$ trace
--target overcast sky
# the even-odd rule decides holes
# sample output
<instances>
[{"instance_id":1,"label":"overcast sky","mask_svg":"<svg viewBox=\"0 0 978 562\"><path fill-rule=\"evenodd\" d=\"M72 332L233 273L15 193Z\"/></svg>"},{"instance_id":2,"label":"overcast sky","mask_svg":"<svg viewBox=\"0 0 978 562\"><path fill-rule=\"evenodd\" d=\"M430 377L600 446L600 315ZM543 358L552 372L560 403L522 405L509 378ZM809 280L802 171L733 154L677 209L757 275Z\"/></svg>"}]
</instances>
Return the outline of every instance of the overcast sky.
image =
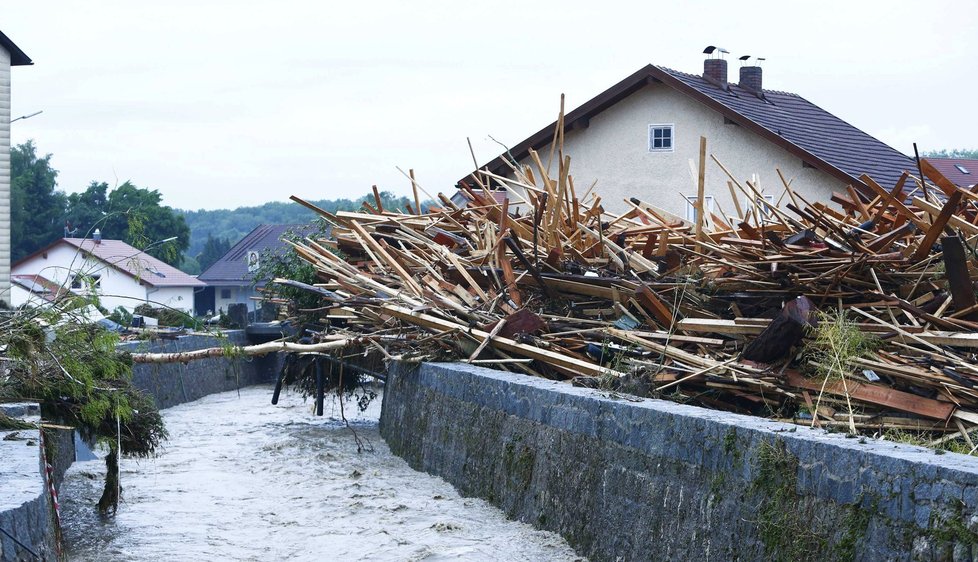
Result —
<instances>
[{"instance_id":1,"label":"overcast sky","mask_svg":"<svg viewBox=\"0 0 978 562\"><path fill-rule=\"evenodd\" d=\"M261 1L169 0L165 2L2 0L0 28L34 60L34 66L12 69L13 116L44 110L42 115L12 123L12 143L34 139L41 153L53 153L61 190L78 192L94 179L114 185L127 180L162 191L165 203L180 208L226 208L286 199L292 194L315 199L361 196L374 185L406 195L411 185L394 167L414 168L423 188L449 193L455 181L473 168L465 137L471 138L481 165L500 151L489 135L511 146L555 119L562 91L570 110L649 62L694 73L701 73L704 45L719 45L731 50L731 71L736 73L738 55L764 56L765 87L795 92L907 154L916 140L922 149L978 147L978 113L975 109L978 10L972 2L732 2L597 2Z\"/></svg>"}]
</instances>

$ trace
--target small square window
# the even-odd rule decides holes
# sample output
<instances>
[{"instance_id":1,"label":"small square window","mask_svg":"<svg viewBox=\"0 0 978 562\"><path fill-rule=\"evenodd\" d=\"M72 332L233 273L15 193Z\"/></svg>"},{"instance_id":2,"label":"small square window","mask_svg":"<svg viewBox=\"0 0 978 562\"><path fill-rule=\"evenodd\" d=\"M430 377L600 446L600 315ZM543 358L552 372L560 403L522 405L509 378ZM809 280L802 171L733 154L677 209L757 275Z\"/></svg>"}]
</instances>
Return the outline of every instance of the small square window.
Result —
<instances>
[{"instance_id":1,"label":"small square window","mask_svg":"<svg viewBox=\"0 0 978 562\"><path fill-rule=\"evenodd\" d=\"M222 299L230 299L231 297L231 290L229 289L221 289L221 293L220 295Z\"/></svg>"},{"instance_id":2,"label":"small square window","mask_svg":"<svg viewBox=\"0 0 978 562\"><path fill-rule=\"evenodd\" d=\"M954 164L955 168L957 168L958 171L963 174L970 174L970 172L967 168L960 164Z\"/></svg>"},{"instance_id":3,"label":"small square window","mask_svg":"<svg viewBox=\"0 0 978 562\"><path fill-rule=\"evenodd\" d=\"M686 202L685 217L687 221L694 223L697 221L696 207L697 197L695 196L685 196ZM707 213L713 214L715 206L713 196L704 196L704 203Z\"/></svg>"},{"instance_id":4,"label":"small square window","mask_svg":"<svg viewBox=\"0 0 978 562\"><path fill-rule=\"evenodd\" d=\"M73 276L70 285L71 289L80 289L85 288L100 289L100 275L92 275L78 274Z\"/></svg>"},{"instance_id":5,"label":"small square window","mask_svg":"<svg viewBox=\"0 0 978 562\"><path fill-rule=\"evenodd\" d=\"M654 124L649 126L649 152L672 152L674 145L674 126L671 124Z\"/></svg>"}]
</instances>

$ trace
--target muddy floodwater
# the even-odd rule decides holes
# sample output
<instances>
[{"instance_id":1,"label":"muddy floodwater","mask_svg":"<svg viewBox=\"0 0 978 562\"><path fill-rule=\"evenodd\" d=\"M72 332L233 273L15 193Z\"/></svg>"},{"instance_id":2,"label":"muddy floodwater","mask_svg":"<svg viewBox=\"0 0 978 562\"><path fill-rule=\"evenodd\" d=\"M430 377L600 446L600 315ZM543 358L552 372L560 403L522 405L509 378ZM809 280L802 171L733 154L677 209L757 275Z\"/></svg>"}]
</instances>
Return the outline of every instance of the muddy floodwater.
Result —
<instances>
[{"instance_id":1,"label":"muddy floodwater","mask_svg":"<svg viewBox=\"0 0 978 562\"><path fill-rule=\"evenodd\" d=\"M371 451L360 453L349 429L341 422L338 402L327 403L324 417L312 416L312 402L284 392L278 406L270 405L270 387L252 387L216 395L163 411L170 437L160 457L136 461L125 459L122 466L123 501L115 518L101 519L93 508L101 492L104 463L99 460L76 463L69 471L61 492L63 525L69 561L145 561L412 560L580 560L561 537L506 518L502 512L479 499L463 498L445 481L411 469L403 460L392 455L378 434L379 398L362 414L350 402L344 406L347 417Z\"/></svg>"}]
</instances>

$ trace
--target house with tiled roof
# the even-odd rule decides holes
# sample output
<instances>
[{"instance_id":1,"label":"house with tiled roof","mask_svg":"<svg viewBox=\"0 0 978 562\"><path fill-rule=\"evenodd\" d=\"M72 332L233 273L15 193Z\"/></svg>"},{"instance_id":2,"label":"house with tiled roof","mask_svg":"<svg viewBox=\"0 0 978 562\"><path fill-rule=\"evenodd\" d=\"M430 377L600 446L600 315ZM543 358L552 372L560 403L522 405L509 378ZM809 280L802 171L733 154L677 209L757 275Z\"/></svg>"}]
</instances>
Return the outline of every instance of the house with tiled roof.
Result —
<instances>
[{"instance_id":1,"label":"house with tiled roof","mask_svg":"<svg viewBox=\"0 0 978 562\"><path fill-rule=\"evenodd\" d=\"M564 153L571 157L570 170L577 195L582 197L593 185L605 210L623 212L631 209L624 199L635 197L683 218L692 218L692 205L688 200L697 194L697 178L691 170L690 161L698 162L701 136L707 138L706 206L718 215L736 216L738 208L747 210L753 203L742 190L728 184L730 178L713 156L746 188L746 179L759 187L768 202L779 202L785 193L783 180L805 199L829 201L833 192L844 192L849 184L859 192L867 188L859 177L866 173L882 186L893 187L904 170L915 170L912 159L797 94L763 89L761 66L741 66L737 84L728 78L727 61L712 55L704 63L704 74L691 74L649 64L565 115ZM549 158L556 125L554 121L480 168L512 178L512 163L530 167L537 178L540 172L530 155L532 150L538 152L542 166L550 166L549 177L557 177L557 158ZM458 183L476 185L470 174Z\"/></svg>"},{"instance_id":2,"label":"house with tiled roof","mask_svg":"<svg viewBox=\"0 0 978 562\"><path fill-rule=\"evenodd\" d=\"M929 163L941 173L946 178L959 187L968 189L977 184L978 184L978 159L960 158L942 158L930 157L925 159Z\"/></svg>"},{"instance_id":3,"label":"house with tiled roof","mask_svg":"<svg viewBox=\"0 0 978 562\"><path fill-rule=\"evenodd\" d=\"M66 291L78 294L93 294L98 296L101 306L112 311L120 306L130 311L141 304L150 304L155 307L167 307L191 313L194 301L194 293L206 287L203 282L122 241L79 238L62 238L20 260L12 266L12 278L19 283L18 295L24 289L40 305Z\"/></svg>"},{"instance_id":4,"label":"house with tiled roof","mask_svg":"<svg viewBox=\"0 0 978 562\"><path fill-rule=\"evenodd\" d=\"M197 295L195 306L198 315L227 311L230 304L245 303L251 313L260 308L260 296L258 289L264 286L267 280L256 278L256 273L261 266L261 261L271 254L280 254L288 250L288 246L282 239L284 235L291 233L302 236L312 233L314 229L311 225L297 224L273 224L269 225L259 225L234 245L219 259L199 275L198 279L206 283L206 288Z\"/></svg>"}]
</instances>

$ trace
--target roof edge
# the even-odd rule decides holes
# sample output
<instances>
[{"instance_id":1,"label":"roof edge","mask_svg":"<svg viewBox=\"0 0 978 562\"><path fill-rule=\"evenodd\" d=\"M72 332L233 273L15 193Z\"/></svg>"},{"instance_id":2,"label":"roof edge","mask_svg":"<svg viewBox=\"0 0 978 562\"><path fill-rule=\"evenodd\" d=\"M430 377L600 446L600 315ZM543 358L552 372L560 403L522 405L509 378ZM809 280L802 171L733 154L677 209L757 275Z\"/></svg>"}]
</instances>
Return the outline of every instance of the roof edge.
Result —
<instances>
[{"instance_id":1,"label":"roof edge","mask_svg":"<svg viewBox=\"0 0 978 562\"><path fill-rule=\"evenodd\" d=\"M0 46L2 46L9 52L11 61L11 66L19 66L32 65L34 64L30 57L0 30Z\"/></svg>"},{"instance_id":2,"label":"roof edge","mask_svg":"<svg viewBox=\"0 0 978 562\"><path fill-rule=\"evenodd\" d=\"M576 123L585 121L631 95L646 85L658 82L667 85L726 117L736 120L750 131L843 182L862 189L869 189L862 181L756 122L751 119L681 81L662 68L652 64L648 64L565 115L565 127L573 129ZM510 169L504 156L508 155L518 161L528 157L530 149L537 150L551 141L557 122L556 120L479 168L504 176ZM468 181L478 170L474 170L456 182L457 185Z\"/></svg>"}]
</instances>

